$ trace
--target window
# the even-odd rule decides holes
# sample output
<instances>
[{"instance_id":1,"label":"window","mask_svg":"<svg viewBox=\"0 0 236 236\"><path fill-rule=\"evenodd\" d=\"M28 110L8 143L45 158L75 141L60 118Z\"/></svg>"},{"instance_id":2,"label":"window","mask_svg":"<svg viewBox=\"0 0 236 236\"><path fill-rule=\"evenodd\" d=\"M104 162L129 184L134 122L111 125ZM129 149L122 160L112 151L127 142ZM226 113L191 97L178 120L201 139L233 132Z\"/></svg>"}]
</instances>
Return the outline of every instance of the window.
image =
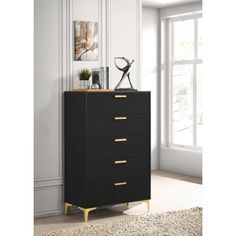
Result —
<instances>
[{"instance_id":1,"label":"window","mask_svg":"<svg viewBox=\"0 0 236 236\"><path fill-rule=\"evenodd\" d=\"M167 68L169 72L167 77L168 83L168 95L169 101L166 103L168 115L168 120L167 124L169 127L168 138L167 136L168 146L172 146L186 148L199 149L202 144L202 86L203 82L202 69L202 22L201 15L193 15L191 16L185 16L173 18L168 20L168 42L166 50L169 54L168 59L169 57Z\"/></svg>"}]
</instances>

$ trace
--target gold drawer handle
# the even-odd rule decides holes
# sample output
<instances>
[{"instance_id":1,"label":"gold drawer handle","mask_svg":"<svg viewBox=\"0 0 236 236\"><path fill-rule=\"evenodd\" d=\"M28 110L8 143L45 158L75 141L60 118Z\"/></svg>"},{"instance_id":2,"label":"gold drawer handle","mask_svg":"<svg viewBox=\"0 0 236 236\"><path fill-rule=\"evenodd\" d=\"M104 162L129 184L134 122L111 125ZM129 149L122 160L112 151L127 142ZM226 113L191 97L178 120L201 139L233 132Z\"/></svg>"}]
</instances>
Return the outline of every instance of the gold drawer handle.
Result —
<instances>
[{"instance_id":1,"label":"gold drawer handle","mask_svg":"<svg viewBox=\"0 0 236 236\"><path fill-rule=\"evenodd\" d=\"M127 163L127 161L125 160L118 160L114 162L116 163L114 164L120 164Z\"/></svg>"},{"instance_id":2,"label":"gold drawer handle","mask_svg":"<svg viewBox=\"0 0 236 236\"><path fill-rule=\"evenodd\" d=\"M118 138L113 141L117 142L126 142L127 140L127 138Z\"/></svg>"},{"instance_id":3,"label":"gold drawer handle","mask_svg":"<svg viewBox=\"0 0 236 236\"><path fill-rule=\"evenodd\" d=\"M115 98L127 98L127 95L115 95Z\"/></svg>"},{"instance_id":4,"label":"gold drawer handle","mask_svg":"<svg viewBox=\"0 0 236 236\"><path fill-rule=\"evenodd\" d=\"M114 183L114 186L118 186L125 185L128 183L126 182L117 182L119 183Z\"/></svg>"},{"instance_id":5,"label":"gold drawer handle","mask_svg":"<svg viewBox=\"0 0 236 236\"><path fill-rule=\"evenodd\" d=\"M121 116L123 117L114 117L115 120L127 120L127 117L125 116Z\"/></svg>"}]
</instances>

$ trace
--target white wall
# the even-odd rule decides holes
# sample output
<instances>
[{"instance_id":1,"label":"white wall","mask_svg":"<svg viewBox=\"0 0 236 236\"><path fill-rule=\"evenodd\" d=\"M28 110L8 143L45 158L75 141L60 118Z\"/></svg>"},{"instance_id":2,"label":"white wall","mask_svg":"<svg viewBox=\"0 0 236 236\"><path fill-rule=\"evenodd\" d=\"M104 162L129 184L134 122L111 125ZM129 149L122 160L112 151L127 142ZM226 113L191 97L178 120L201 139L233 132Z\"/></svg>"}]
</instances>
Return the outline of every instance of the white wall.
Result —
<instances>
[{"instance_id":1,"label":"white wall","mask_svg":"<svg viewBox=\"0 0 236 236\"><path fill-rule=\"evenodd\" d=\"M111 69L110 84L114 87L118 81L121 75L114 66L113 60L114 56L126 56L131 59L135 59L135 63L131 73L131 79L135 87L139 87L139 80L140 76L139 69L139 45L141 0L129 0L127 4L125 0L49 0L35 0L34 8L35 6L34 62L35 66L34 77L34 138L34 202L35 216L43 216L47 215L58 214L63 211L63 106L63 91L70 90L77 88L77 79L74 78L74 74L80 69L86 67L92 68L96 67L109 65ZM95 62L83 62L73 61L73 20L80 20L97 21L99 25L99 61ZM124 26L126 29L122 30Z\"/></svg>"},{"instance_id":2,"label":"white wall","mask_svg":"<svg viewBox=\"0 0 236 236\"><path fill-rule=\"evenodd\" d=\"M35 207L35 215L51 213L58 213L61 209L60 203L62 195L62 160L61 137L61 85L60 81L61 75L60 52L60 29L59 19L60 17L60 4L58 0L37 0L35 3L35 27L34 58L34 77L35 75L34 84L34 157Z\"/></svg>"},{"instance_id":3,"label":"white wall","mask_svg":"<svg viewBox=\"0 0 236 236\"><path fill-rule=\"evenodd\" d=\"M139 35L140 33L140 16L141 0L72 0L72 20L82 20L99 22L99 61L91 62L81 61L83 62L73 61L72 64L72 88L77 88L78 84L78 80L75 75L81 68L98 68L101 66L109 66L110 79L109 83L111 90L115 87L121 78L122 72L115 67L114 61L114 57L122 57L123 56L131 60L134 59L135 61L132 66L130 75L133 86L138 89L140 88L140 55L139 57L140 49ZM129 86L128 81L124 81L123 87ZM73 57L73 47L71 47L71 54ZM73 32L70 36L73 37Z\"/></svg>"},{"instance_id":4,"label":"white wall","mask_svg":"<svg viewBox=\"0 0 236 236\"><path fill-rule=\"evenodd\" d=\"M160 169L183 174L188 175L201 177L202 175L202 154L199 152L188 150L165 148L162 147L160 150L160 161L159 159L160 165Z\"/></svg>"},{"instance_id":5,"label":"white wall","mask_svg":"<svg viewBox=\"0 0 236 236\"><path fill-rule=\"evenodd\" d=\"M154 8L144 7L142 9L142 73L141 86L142 90L151 91L151 166L152 170L158 169L158 161L159 157L158 152L159 147L158 128L158 68L159 60L158 53L160 53L158 48L159 42L158 32L159 28L159 10Z\"/></svg>"},{"instance_id":6,"label":"white wall","mask_svg":"<svg viewBox=\"0 0 236 236\"><path fill-rule=\"evenodd\" d=\"M188 175L196 176L201 177L202 175L202 153L197 151L190 151L182 149L177 149L164 147L160 146L159 164L159 168L162 170L170 171ZM201 10L202 6L201 2L199 3L195 3L182 5L173 7L169 7L160 9L160 13L161 21L166 17L169 17L175 15L183 14L191 12L196 12ZM159 111L161 112L161 107L159 107Z\"/></svg>"},{"instance_id":7,"label":"white wall","mask_svg":"<svg viewBox=\"0 0 236 236\"><path fill-rule=\"evenodd\" d=\"M182 14L194 11L200 11L202 8L202 2L197 3L185 4L177 6L158 9L159 8L143 7L142 10L142 73L141 86L142 90L150 90L151 92L152 105L151 109L152 113L151 118L151 136L152 140L151 147L152 169L158 169L196 176L202 176L202 156L201 152L172 149L171 148L161 147L161 122L160 124L161 116L161 104L165 104L161 100L161 82L160 78L161 74L161 40L162 37L161 32L161 21L163 18L175 15Z\"/></svg>"},{"instance_id":8,"label":"white wall","mask_svg":"<svg viewBox=\"0 0 236 236\"><path fill-rule=\"evenodd\" d=\"M132 83L135 88L139 89L140 85L140 55L139 57L140 49L140 25L141 1L133 0L110 0L110 27L109 25L110 32L110 56L109 54L110 62L110 75L112 79L110 83L112 89L115 87L121 78L122 72L117 70L114 63L114 57L121 57L123 56L131 60L133 59L136 61L132 64L130 76ZM129 83L124 83L123 87L129 87Z\"/></svg>"},{"instance_id":9,"label":"white wall","mask_svg":"<svg viewBox=\"0 0 236 236\"><path fill-rule=\"evenodd\" d=\"M202 2L195 2L197 3L182 4L177 6L161 8L160 11L160 16L162 17L166 17L176 15L183 14L196 11L201 11L202 9Z\"/></svg>"}]
</instances>

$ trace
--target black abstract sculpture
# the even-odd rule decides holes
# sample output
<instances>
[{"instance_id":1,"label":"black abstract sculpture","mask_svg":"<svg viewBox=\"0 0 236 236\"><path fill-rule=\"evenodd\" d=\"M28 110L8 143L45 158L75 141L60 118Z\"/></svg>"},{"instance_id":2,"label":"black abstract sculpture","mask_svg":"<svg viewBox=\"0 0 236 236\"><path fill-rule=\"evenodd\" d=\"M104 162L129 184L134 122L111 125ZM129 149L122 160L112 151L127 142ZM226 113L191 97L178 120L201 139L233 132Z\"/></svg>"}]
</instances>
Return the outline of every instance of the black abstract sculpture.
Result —
<instances>
[{"instance_id":1,"label":"black abstract sculpture","mask_svg":"<svg viewBox=\"0 0 236 236\"><path fill-rule=\"evenodd\" d=\"M136 91L138 90L134 89L130 79L130 71L129 71L131 66L134 61L133 59L131 62L126 58L124 57L115 57L114 60L115 65L117 68L119 70L123 72L123 74L120 80L117 85L116 84L115 90L126 91ZM120 85L122 82L126 77L127 76L130 86L130 88L120 88ZM125 61L127 64L126 66L122 68L117 65L116 61L117 59L121 59Z\"/></svg>"}]
</instances>

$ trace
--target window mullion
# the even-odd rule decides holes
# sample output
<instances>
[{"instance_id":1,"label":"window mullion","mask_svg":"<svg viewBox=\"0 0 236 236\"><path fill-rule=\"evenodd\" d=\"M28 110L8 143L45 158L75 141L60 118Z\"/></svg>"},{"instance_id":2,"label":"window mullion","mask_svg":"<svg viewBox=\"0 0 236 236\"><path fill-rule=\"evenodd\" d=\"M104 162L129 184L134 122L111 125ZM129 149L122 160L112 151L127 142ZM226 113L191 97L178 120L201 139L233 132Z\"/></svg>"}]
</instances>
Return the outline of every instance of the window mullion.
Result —
<instances>
[{"instance_id":1,"label":"window mullion","mask_svg":"<svg viewBox=\"0 0 236 236\"><path fill-rule=\"evenodd\" d=\"M193 65L193 145L196 146L197 142L197 65L195 62ZM194 57L195 61L197 60L198 56L198 34L197 19L194 19Z\"/></svg>"},{"instance_id":2,"label":"window mullion","mask_svg":"<svg viewBox=\"0 0 236 236\"><path fill-rule=\"evenodd\" d=\"M171 39L172 35L171 28L171 22L168 18L165 23L165 60L165 82L164 80L165 86L165 125L164 123L165 131L165 146L168 147L170 146L171 142L171 130L170 126L171 120L171 109L169 105L171 102L171 92L170 88L171 74L171 55L170 57L171 49Z\"/></svg>"},{"instance_id":3,"label":"window mullion","mask_svg":"<svg viewBox=\"0 0 236 236\"><path fill-rule=\"evenodd\" d=\"M174 25L172 21L171 22L171 38L170 45L171 51L169 60L170 60L169 66L170 64L169 71L169 106L169 139L170 137L169 143L172 147L173 143L173 70L174 52Z\"/></svg>"},{"instance_id":4,"label":"window mullion","mask_svg":"<svg viewBox=\"0 0 236 236\"><path fill-rule=\"evenodd\" d=\"M197 127L196 125L197 121L197 87L196 70L196 63L194 63L193 66L193 145L196 146L197 140Z\"/></svg>"},{"instance_id":5,"label":"window mullion","mask_svg":"<svg viewBox=\"0 0 236 236\"><path fill-rule=\"evenodd\" d=\"M194 19L194 45L195 43L194 48L194 54L195 58L193 59L197 60L198 58L198 19Z\"/></svg>"},{"instance_id":6,"label":"window mullion","mask_svg":"<svg viewBox=\"0 0 236 236\"><path fill-rule=\"evenodd\" d=\"M175 65L183 65L196 63L201 64L202 62L202 60L197 60L199 59L195 60L194 59L192 60L188 60L174 61L172 62L174 66Z\"/></svg>"}]
</instances>

